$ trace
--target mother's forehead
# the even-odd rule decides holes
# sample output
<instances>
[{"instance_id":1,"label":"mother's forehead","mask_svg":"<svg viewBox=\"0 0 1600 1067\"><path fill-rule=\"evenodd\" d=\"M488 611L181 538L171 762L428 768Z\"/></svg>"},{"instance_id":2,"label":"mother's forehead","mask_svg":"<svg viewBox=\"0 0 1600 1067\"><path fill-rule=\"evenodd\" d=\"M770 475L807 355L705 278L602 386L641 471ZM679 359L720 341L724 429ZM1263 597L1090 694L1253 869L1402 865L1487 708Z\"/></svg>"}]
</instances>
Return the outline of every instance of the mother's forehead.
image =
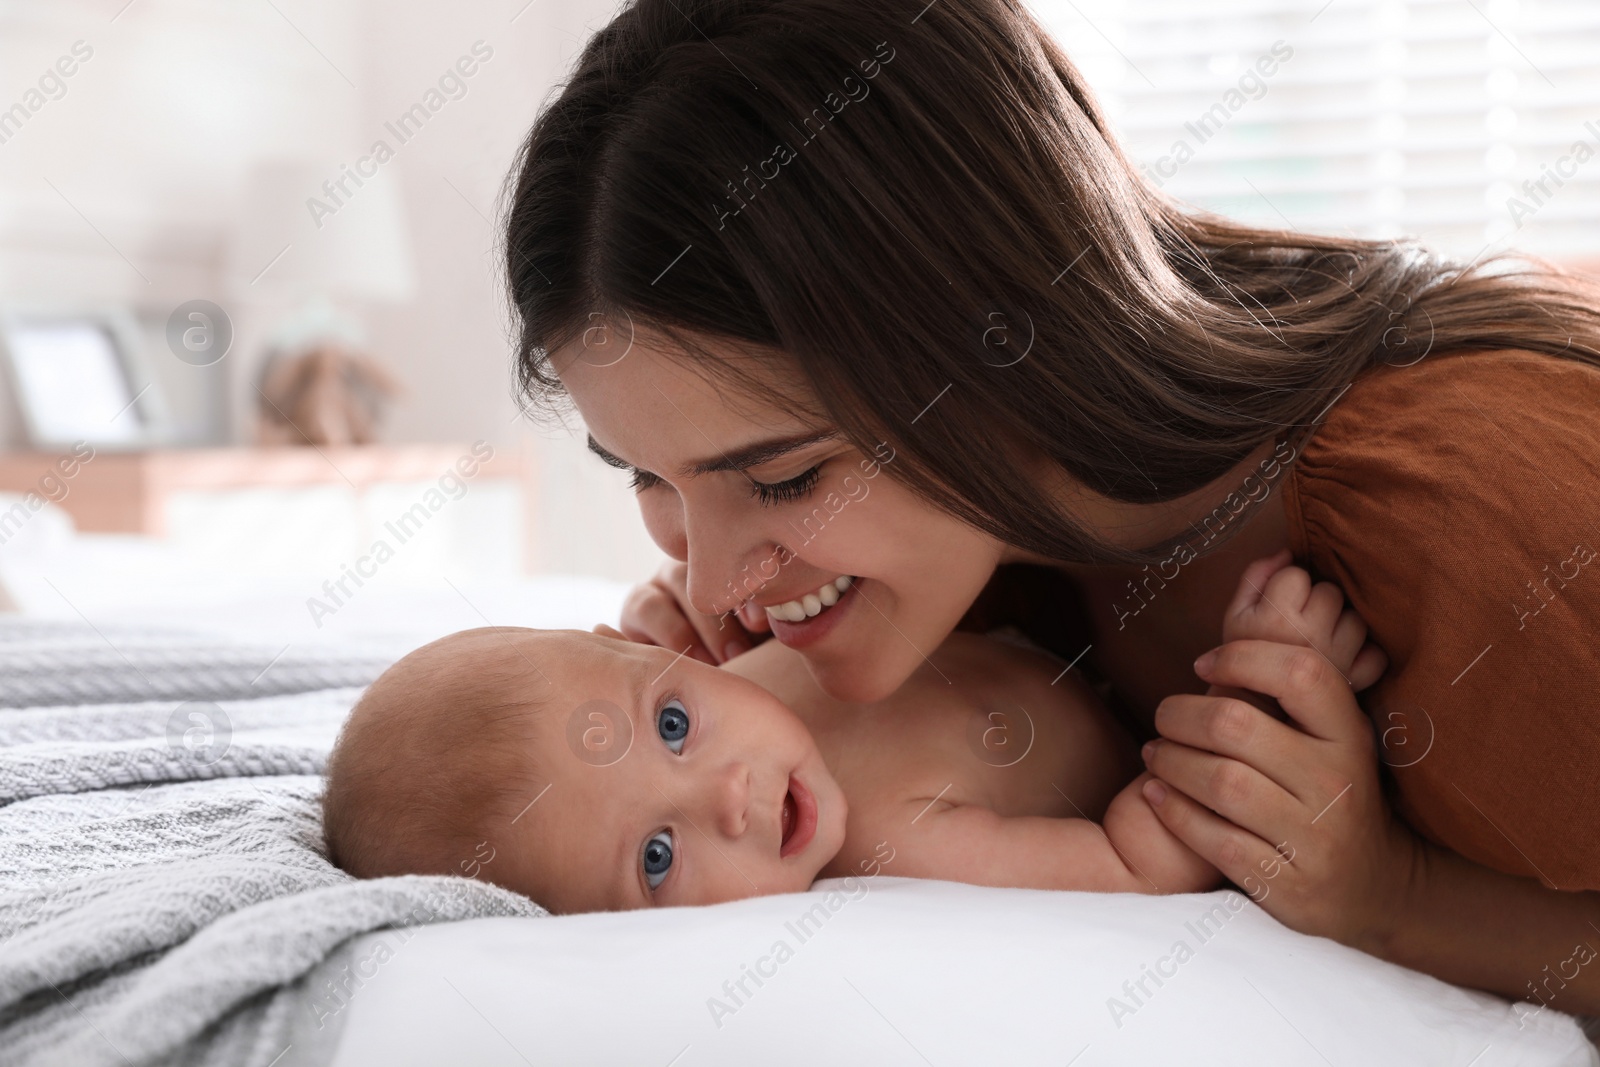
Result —
<instances>
[{"instance_id":1,"label":"mother's forehead","mask_svg":"<svg viewBox=\"0 0 1600 1067\"><path fill-rule=\"evenodd\" d=\"M621 356L599 361L579 338L552 356L552 366L588 422L605 424L610 432L619 432L610 425L653 414L657 420L674 413L697 423L709 422L725 428L796 426L796 411L814 406L815 396L792 359L776 353L754 355L721 341L703 341L712 360L727 360L742 371L738 377L695 353L687 352L668 340L641 334Z\"/></svg>"},{"instance_id":2,"label":"mother's forehead","mask_svg":"<svg viewBox=\"0 0 1600 1067\"><path fill-rule=\"evenodd\" d=\"M576 374L627 368L646 361L656 372L674 367L693 370L709 362L756 363L771 369L775 380L788 379L800 382L799 365L781 349L725 337L678 330L675 335L633 320L625 312L618 316L590 315L588 328L549 354L551 369L564 378L569 371Z\"/></svg>"}]
</instances>

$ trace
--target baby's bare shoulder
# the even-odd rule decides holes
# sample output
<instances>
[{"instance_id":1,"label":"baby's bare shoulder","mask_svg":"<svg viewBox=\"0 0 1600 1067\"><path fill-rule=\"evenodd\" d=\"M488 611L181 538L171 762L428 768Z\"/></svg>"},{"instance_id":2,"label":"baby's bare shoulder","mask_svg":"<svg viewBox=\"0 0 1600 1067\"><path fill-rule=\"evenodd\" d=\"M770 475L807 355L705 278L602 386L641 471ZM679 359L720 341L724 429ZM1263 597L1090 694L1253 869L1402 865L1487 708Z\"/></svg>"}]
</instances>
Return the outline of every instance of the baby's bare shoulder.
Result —
<instances>
[{"instance_id":1,"label":"baby's bare shoulder","mask_svg":"<svg viewBox=\"0 0 1600 1067\"><path fill-rule=\"evenodd\" d=\"M969 708L982 708L1009 701L1036 708L1049 716L1096 715L1103 709L1081 673L1051 654L1030 645L986 635L960 632L952 634L914 677L914 681L932 691L960 692Z\"/></svg>"},{"instance_id":2,"label":"baby's bare shoulder","mask_svg":"<svg viewBox=\"0 0 1600 1067\"><path fill-rule=\"evenodd\" d=\"M897 761L904 773L900 783L919 795L926 787L954 783L945 798L959 797L964 785L968 803L982 803L1008 814L1058 814L1062 789L1077 786L1087 795L1108 800L1114 788L1138 773L1131 740L1076 669L1041 651L980 635L954 634L898 692L879 705L880 721L908 738Z\"/></svg>"},{"instance_id":3,"label":"baby's bare shoulder","mask_svg":"<svg viewBox=\"0 0 1600 1067\"><path fill-rule=\"evenodd\" d=\"M948 660L959 666L976 664L980 669L989 670L1005 667L1025 675L1043 675L1047 681L1058 674L1061 666L1056 657L1035 646L1019 635L1013 638L1008 630L989 635L964 631L953 632L931 658L937 661Z\"/></svg>"}]
</instances>

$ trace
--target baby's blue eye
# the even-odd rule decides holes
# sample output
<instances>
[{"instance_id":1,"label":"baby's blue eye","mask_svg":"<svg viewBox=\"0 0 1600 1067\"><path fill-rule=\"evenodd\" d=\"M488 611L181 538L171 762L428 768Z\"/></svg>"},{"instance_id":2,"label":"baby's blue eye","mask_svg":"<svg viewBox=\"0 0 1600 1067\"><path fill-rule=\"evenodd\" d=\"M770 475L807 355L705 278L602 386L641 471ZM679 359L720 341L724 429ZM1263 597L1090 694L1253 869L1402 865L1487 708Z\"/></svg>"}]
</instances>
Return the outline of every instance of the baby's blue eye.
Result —
<instances>
[{"instance_id":1,"label":"baby's blue eye","mask_svg":"<svg viewBox=\"0 0 1600 1067\"><path fill-rule=\"evenodd\" d=\"M649 887L653 890L663 882L670 870L673 859L672 834L668 831L662 831L645 843L642 856L643 867Z\"/></svg>"},{"instance_id":2,"label":"baby's blue eye","mask_svg":"<svg viewBox=\"0 0 1600 1067\"><path fill-rule=\"evenodd\" d=\"M657 726L659 735L673 753L680 753L689 729L689 718L686 710L680 701L673 699L664 704L658 712Z\"/></svg>"}]
</instances>

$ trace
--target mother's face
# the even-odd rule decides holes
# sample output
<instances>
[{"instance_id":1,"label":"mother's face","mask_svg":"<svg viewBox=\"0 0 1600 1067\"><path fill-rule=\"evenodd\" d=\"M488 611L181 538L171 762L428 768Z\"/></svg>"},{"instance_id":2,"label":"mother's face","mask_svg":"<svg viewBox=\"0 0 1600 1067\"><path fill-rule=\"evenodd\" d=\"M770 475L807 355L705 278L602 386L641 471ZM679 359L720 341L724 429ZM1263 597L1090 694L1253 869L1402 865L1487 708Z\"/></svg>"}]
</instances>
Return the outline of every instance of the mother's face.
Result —
<instances>
[{"instance_id":1,"label":"mother's face","mask_svg":"<svg viewBox=\"0 0 1600 1067\"><path fill-rule=\"evenodd\" d=\"M747 621L765 613L776 638L804 655L818 683L839 700L872 701L892 693L950 633L1001 561L1002 544L939 510L901 486L891 474L896 457L886 445L866 454L836 435L835 428L795 412L816 407L807 394L799 404L778 406L715 380L656 336L639 331L626 357L613 361L575 344L554 354L555 367L584 419L592 448L610 463L632 472L645 525L663 552L688 564L688 591L694 611L718 615L741 608ZM848 586L833 602L842 578Z\"/></svg>"}]
</instances>

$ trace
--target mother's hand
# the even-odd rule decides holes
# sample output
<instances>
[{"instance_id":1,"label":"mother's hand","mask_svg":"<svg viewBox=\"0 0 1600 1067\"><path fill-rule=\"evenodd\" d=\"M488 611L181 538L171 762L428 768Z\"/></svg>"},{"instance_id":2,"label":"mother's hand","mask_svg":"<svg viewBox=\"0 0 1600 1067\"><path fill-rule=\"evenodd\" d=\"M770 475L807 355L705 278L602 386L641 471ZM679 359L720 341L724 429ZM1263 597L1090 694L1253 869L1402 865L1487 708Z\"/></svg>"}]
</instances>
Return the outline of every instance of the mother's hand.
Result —
<instances>
[{"instance_id":1,"label":"mother's hand","mask_svg":"<svg viewBox=\"0 0 1600 1067\"><path fill-rule=\"evenodd\" d=\"M1168 697L1158 708L1154 724L1162 737L1145 747L1145 760L1156 780L1146 784L1145 795L1166 827L1276 917L1291 928L1373 951L1390 935L1389 925L1415 882L1422 843L1391 814L1380 787L1373 730L1348 685L1324 658L1310 649L1247 639L1226 644L1196 661L1197 674L1215 685L1251 690L1275 697L1300 730L1237 698L1184 694Z\"/></svg>"},{"instance_id":2,"label":"mother's hand","mask_svg":"<svg viewBox=\"0 0 1600 1067\"><path fill-rule=\"evenodd\" d=\"M620 630L629 640L669 648L710 664L718 665L749 649L762 639L741 624L740 615L708 616L695 611L690 604L687 591L687 564L668 560L651 580L634 587L625 599L620 618ZM764 612L758 617L764 623Z\"/></svg>"}]
</instances>

